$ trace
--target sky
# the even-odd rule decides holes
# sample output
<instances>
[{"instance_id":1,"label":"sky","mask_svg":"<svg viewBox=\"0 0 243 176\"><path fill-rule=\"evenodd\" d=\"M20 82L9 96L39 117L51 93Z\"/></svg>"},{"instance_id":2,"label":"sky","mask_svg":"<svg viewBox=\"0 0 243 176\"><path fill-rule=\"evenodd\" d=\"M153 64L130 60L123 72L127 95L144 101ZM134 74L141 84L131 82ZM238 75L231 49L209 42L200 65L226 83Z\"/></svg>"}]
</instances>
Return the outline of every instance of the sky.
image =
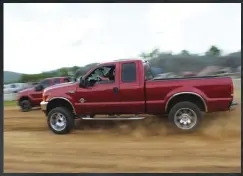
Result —
<instances>
[{"instance_id":1,"label":"sky","mask_svg":"<svg viewBox=\"0 0 243 176\"><path fill-rule=\"evenodd\" d=\"M177 53L185 49L193 53L203 54L211 45L215 45L224 51L225 54L241 50L241 3L196 3L192 4L188 3L175 3L171 4L155 3L90 3L68 3L64 4L46 3L4 3L4 70L30 74L57 69L62 67L83 66L91 63L108 61L127 58L136 58L142 52L147 52L158 47L161 51Z\"/></svg>"}]
</instances>

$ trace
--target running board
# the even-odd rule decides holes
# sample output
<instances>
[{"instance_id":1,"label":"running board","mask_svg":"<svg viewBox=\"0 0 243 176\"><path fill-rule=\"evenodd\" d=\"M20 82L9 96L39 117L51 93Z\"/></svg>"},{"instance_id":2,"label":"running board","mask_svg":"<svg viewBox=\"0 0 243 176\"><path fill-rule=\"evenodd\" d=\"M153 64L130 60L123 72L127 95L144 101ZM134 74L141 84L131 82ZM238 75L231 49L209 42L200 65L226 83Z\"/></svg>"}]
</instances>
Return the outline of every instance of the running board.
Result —
<instances>
[{"instance_id":1,"label":"running board","mask_svg":"<svg viewBox=\"0 0 243 176\"><path fill-rule=\"evenodd\" d=\"M131 120L141 120L145 118L146 117L129 117L123 118L119 117L113 118L96 118L84 117L80 119L85 120L110 120L119 121L123 120L125 121L128 120L126 121Z\"/></svg>"}]
</instances>

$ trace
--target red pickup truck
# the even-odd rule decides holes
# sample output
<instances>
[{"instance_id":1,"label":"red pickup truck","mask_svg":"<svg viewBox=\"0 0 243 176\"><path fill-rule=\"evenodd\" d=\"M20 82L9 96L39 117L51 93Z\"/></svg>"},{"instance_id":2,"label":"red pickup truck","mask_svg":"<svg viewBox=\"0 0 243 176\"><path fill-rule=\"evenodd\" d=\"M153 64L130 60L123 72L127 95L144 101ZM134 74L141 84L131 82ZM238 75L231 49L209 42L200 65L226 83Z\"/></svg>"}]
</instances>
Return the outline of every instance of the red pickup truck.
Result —
<instances>
[{"instance_id":1,"label":"red pickup truck","mask_svg":"<svg viewBox=\"0 0 243 176\"><path fill-rule=\"evenodd\" d=\"M42 94L44 89L53 85L68 82L72 81L71 80L71 78L67 77L54 77L52 78L48 78L43 80L38 84L34 87L26 89L22 91L18 92L17 97L17 102L23 112L31 111L32 107L39 107L42 100Z\"/></svg>"},{"instance_id":2,"label":"red pickup truck","mask_svg":"<svg viewBox=\"0 0 243 176\"><path fill-rule=\"evenodd\" d=\"M68 134L73 127L75 119L90 120L135 120L145 118L138 114L167 114L169 119L174 126L184 131L191 131L197 128L204 113L219 111L225 111L232 110L238 105L233 99L234 88L231 77L218 77L214 76L202 77L172 78L164 79L153 77L149 63L141 60L122 60L100 64L92 69L77 82L53 86L44 90L43 95L43 100L40 105L46 115L49 128L56 134ZM116 114L137 114L131 117L112 116L102 117L93 117L97 114L113 115ZM109 79L101 79L105 77Z\"/></svg>"}]
</instances>

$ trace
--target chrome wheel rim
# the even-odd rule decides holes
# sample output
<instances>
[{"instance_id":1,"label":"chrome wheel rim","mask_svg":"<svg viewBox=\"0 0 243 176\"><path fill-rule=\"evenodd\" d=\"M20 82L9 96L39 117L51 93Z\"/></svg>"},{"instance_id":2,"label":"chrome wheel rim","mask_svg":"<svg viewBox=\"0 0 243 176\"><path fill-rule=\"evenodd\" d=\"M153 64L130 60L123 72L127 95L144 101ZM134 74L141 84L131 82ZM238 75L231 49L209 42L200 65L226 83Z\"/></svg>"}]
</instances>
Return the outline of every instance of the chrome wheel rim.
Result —
<instances>
[{"instance_id":1,"label":"chrome wheel rim","mask_svg":"<svg viewBox=\"0 0 243 176\"><path fill-rule=\"evenodd\" d=\"M178 128L185 130L189 130L191 129L196 125L197 121L197 116L196 114L192 109L188 108L182 108L178 110L175 114L174 118L174 122Z\"/></svg>"},{"instance_id":2,"label":"chrome wheel rim","mask_svg":"<svg viewBox=\"0 0 243 176\"><path fill-rule=\"evenodd\" d=\"M53 129L57 131L61 131L64 130L67 124L66 118L64 114L60 113L53 113L50 118L50 124Z\"/></svg>"}]
</instances>

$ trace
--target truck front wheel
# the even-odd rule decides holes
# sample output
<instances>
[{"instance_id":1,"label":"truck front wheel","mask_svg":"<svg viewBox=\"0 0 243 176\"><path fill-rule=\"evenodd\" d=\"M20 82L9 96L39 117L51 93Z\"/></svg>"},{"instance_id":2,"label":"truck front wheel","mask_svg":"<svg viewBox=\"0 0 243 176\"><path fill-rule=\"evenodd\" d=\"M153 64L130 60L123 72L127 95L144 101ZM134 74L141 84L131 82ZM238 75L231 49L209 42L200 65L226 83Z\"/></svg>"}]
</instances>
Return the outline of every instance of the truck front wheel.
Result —
<instances>
[{"instance_id":1,"label":"truck front wheel","mask_svg":"<svg viewBox=\"0 0 243 176\"><path fill-rule=\"evenodd\" d=\"M188 132L193 131L198 128L200 121L202 117L202 114L199 107L193 103L184 101L186 102L180 102L174 105L171 109L169 113L169 119L175 126L181 130L186 131Z\"/></svg>"},{"instance_id":2,"label":"truck front wheel","mask_svg":"<svg viewBox=\"0 0 243 176\"><path fill-rule=\"evenodd\" d=\"M27 112L31 110L32 108L31 102L28 100L23 100L19 102L19 106L20 106L22 112Z\"/></svg>"},{"instance_id":3,"label":"truck front wheel","mask_svg":"<svg viewBox=\"0 0 243 176\"><path fill-rule=\"evenodd\" d=\"M57 107L53 109L47 114L48 118L47 120L49 128L56 134L66 134L70 132L73 128L74 124L74 118L72 114L67 108L63 107Z\"/></svg>"}]
</instances>

